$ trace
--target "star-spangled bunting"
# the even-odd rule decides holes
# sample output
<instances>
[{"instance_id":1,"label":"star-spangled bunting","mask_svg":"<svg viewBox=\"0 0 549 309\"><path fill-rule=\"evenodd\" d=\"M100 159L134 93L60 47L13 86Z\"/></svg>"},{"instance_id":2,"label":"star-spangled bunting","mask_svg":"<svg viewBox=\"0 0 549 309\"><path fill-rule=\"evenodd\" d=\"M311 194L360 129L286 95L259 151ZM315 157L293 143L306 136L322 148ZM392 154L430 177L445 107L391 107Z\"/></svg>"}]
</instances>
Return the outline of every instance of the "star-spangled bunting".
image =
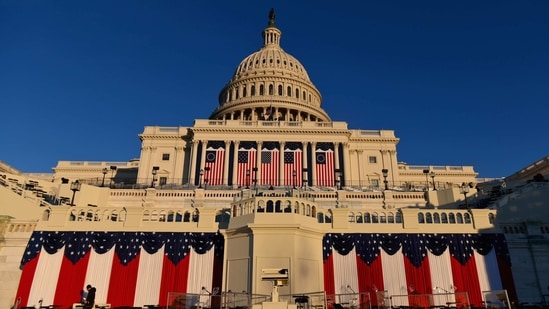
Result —
<instances>
[{"instance_id":1,"label":"star-spangled bunting","mask_svg":"<svg viewBox=\"0 0 549 309\"><path fill-rule=\"evenodd\" d=\"M356 249L356 253L360 258L363 261L368 265L369 265L378 257L380 253L380 249L379 245L378 236L374 234L358 234L355 239L357 240L355 245Z\"/></svg>"},{"instance_id":2,"label":"star-spangled bunting","mask_svg":"<svg viewBox=\"0 0 549 309\"><path fill-rule=\"evenodd\" d=\"M417 267L420 267L423 261L427 254L427 250L425 240L425 234L404 234L402 238L403 238L402 252L404 256L408 258L412 264Z\"/></svg>"},{"instance_id":3,"label":"star-spangled bunting","mask_svg":"<svg viewBox=\"0 0 549 309\"><path fill-rule=\"evenodd\" d=\"M91 245L91 238L89 232L73 232L68 235L68 239L66 244L64 253L67 258L74 264L75 264L90 251Z\"/></svg>"},{"instance_id":4,"label":"star-spangled bunting","mask_svg":"<svg viewBox=\"0 0 549 309\"><path fill-rule=\"evenodd\" d=\"M323 260L326 261L332 253L332 234L326 234L323 238Z\"/></svg>"}]
</instances>

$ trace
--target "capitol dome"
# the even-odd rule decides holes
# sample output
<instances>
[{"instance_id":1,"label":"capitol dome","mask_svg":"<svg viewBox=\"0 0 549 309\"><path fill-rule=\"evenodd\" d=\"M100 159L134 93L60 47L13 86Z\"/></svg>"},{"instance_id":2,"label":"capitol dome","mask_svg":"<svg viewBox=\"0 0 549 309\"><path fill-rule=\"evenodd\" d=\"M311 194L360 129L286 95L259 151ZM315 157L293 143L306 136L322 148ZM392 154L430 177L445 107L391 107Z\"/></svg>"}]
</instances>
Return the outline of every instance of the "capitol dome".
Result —
<instances>
[{"instance_id":1,"label":"capitol dome","mask_svg":"<svg viewBox=\"0 0 549 309\"><path fill-rule=\"evenodd\" d=\"M264 44L262 48L248 56L239 64L232 78L221 91L219 97L219 107L211 114L210 119L235 120L311 121L323 122L332 120L321 107L322 98L320 93L311 81L303 65L294 57L283 50L280 46L281 31L275 27L275 17L274 10L271 10L269 16L269 25L263 31Z\"/></svg>"}]
</instances>

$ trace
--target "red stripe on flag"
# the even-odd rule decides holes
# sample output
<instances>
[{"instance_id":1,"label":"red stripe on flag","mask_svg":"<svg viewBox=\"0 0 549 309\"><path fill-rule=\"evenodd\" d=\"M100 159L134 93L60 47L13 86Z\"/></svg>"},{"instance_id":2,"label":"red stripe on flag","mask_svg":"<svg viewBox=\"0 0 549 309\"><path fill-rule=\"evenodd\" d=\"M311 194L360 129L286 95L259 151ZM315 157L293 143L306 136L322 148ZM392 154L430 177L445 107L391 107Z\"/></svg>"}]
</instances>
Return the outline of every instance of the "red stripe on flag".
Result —
<instances>
[{"instance_id":1,"label":"red stripe on flag","mask_svg":"<svg viewBox=\"0 0 549 309\"><path fill-rule=\"evenodd\" d=\"M363 293L365 292L369 292L370 299L372 307L373 306L380 306L384 305L382 299L380 304L378 305L378 301L376 293L384 290L383 277L383 271L382 267L381 258L377 257L370 265L366 264L357 254L356 258L357 262L357 271L359 288L359 292ZM367 307L365 306L361 306L361 307ZM363 305L363 303L359 304Z\"/></svg>"},{"instance_id":2,"label":"red stripe on flag","mask_svg":"<svg viewBox=\"0 0 549 309\"><path fill-rule=\"evenodd\" d=\"M432 288L430 267L428 257L425 256L419 268L413 265L408 257L404 257L404 264L406 276L406 281L408 285L409 300L409 304L415 306L426 307L430 307L430 295L432 292Z\"/></svg>"},{"instance_id":3,"label":"red stripe on flag","mask_svg":"<svg viewBox=\"0 0 549 309\"><path fill-rule=\"evenodd\" d=\"M108 290L107 303L111 304L111 307L128 306L133 306L134 302L140 255L138 255L126 265L122 264L117 253L114 258Z\"/></svg>"},{"instance_id":4,"label":"red stripe on flag","mask_svg":"<svg viewBox=\"0 0 549 309\"><path fill-rule=\"evenodd\" d=\"M16 299L20 299L19 307L22 307L32 305L34 304L28 304L29 297L34 277L37 267L40 255L39 252L33 259L24 264L23 269L19 283Z\"/></svg>"},{"instance_id":5,"label":"red stripe on flag","mask_svg":"<svg viewBox=\"0 0 549 309\"><path fill-rule=\"evenodd\" d=\"M188 272L190 260L190 255L188 255L183 259L175 266L166 254L164 256L162 271L162 277L159 296L158 303L161 307L167 306L173 304L168 304L168 293L173 292L186 292L188 283Z\"/></svg>"},{"instance_id":6,"label":"red stripe on flag","mask_svg":"<svg viewBox=\"0 0 549 309\"><path fill-rule=\"evenodd\" d=\"M458 260L452 256L451 259L451 265L454 284L457 292L467 291L470 304L471 307L483 307L482 298L474 255L467 260L465 265L460 264ZM456 307L462 307L459 305L468 305L465 299L461 298L456 293Z\"/></svg>"},{"instance_id":7,"label":"red stripe on flag","mask_svg":"<svg viewBox=\"0 0 549 309\"><path fill-rule=\"evenodd\" d=\"M80 295L85 284L85 278L91 250L89 251L74 265L64 254L61 266L54 298L54 304L71 304L76 302L75 295Z\"/></svg>"}]
</instances>

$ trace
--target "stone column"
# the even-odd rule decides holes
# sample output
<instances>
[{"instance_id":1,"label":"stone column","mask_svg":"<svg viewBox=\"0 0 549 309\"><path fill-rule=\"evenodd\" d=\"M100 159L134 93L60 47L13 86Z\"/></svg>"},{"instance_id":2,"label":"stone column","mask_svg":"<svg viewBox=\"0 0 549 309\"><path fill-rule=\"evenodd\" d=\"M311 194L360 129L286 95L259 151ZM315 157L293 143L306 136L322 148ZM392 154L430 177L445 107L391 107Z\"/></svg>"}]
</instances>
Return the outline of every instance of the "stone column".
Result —
<instances>
[{"instance_id":1,"label":"stone column","mask_svg":"<svg viewBox=\"0 0 549 309\"><path fill-rule=\"evenodd\" d=\"M311 161L312 179L313 177L311 184L312 186L316 186L317 184L316 165L316 142L311 142L311 150L312 154L311 155L312 159Z\"/></svg>"},{"instance_id":2,"label":"stone column","mask_svg":"<svg viewBox=\"0 0 549 309\"><path fill-rule=\"evenodd\" d=\"M223 181L223 185L228 185L229 183L229 165L230 149L231 141L223 141L225 142L224 161Z\"/></svg>"},{"instance_id":3,"label":"stone column","mask_svg":"<svg viewBox=\"0 0 549 309\"><path fill-rule=\"evenodd\" d=\"M233 186L237 186L237 180L238 156L238 150L240 143L240 141L235 141L234 144L234 148L233 153L234 161L232 162L233 166L232 183Z\"/></svg>"},{"instance_id":4,"label":"stone column","mask_svg":"<svg viewBox=\"0 0 549 309\"><path fill-rule=\"evenodd\" d=\"M350 175L350 160L349 156L350 148L350 144L348 143L343 143L343 171L344 175Z\"/></svg>"},{"instance_id":5,"label":"stone column","mask_svg":"<svg viewBox=\"0 0 549 309\"><path fill-rule=\"evenodd\" d=\"M196 185L196 181L195 177L196 173L196 161L198 149L198 145L199 141L197 140L193 140L192 142L191 140L192 146L192 148L189 162L190 166L189 184L194 185Z\"/></svg>"}]
</instances>

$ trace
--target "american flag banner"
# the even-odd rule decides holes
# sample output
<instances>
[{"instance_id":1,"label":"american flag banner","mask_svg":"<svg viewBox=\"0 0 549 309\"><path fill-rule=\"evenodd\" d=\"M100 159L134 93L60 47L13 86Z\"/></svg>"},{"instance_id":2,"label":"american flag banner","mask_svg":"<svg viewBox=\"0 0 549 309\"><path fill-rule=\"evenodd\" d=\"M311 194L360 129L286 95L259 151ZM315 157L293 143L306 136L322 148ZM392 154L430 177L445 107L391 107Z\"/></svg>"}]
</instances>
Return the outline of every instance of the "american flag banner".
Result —
<instances>
[{"instance_id":1,"label":"american flag banner","mask_svg":"<svg viewBox=\"0 0 549 309\"><path fill-rule=\"evenodd\" d=\"M279 150L275 148L271 150L264 148L261 153L261 179L258 180L258 184L260 185L279 186Z\"/></svg>"},{"instance_id":2,"label":"american flag banner","mask_svg":"<svg viewBox=\"0 0 549 309\"><path fill-rule=\"evenodd\" d=\"M212 147L208 147L206 153L205 161L204 182L208 185L221 185L223 182L224 165L225 151L223 148L219 148L215 149Z\"/></svg>"},{"instance_id":3,"label":"american flag banner","mask_svg":"<svg viewBox=\"0 0 549 309\"><path fill-rule=\"evenodd\" d=\"M64 308L70 308L73 303L79 302L80 293L88 283L97 288L96 303L107 303L114 307L126 306L133 307L142 307L148 304L166 305L168 293L175 291L191 293L200 293L203 286L210 290L221 287L224 239L219 233L151 232L50 232L36 231L32 234L22 261L22 273L16 298L21 297L21 306L34 306L42 298L44 304L57 304Z\"/></svg>"},{"instance_id":4,"label":"american flag banner","mask_svg":"<svg viewBox=\"0 0 549 309\"><path fill-rule=\"evenodd\" d=\"M237 179L237 184L240 186L245 186L250 187L253 176L253 169L256 165L256 158L257 152L255 143L242 143L239 149L238 154Z\"/></svg>"},{"instance_id":5,"label":"american flag banner","mask_svg":"<svg viewBox=\"0 0 549 309\"><path fill-rule=\"evenodd\" d=\"M285 149L284 156L284 181L285 179L284 186L293 186L300 187L302 184L303 175L302 174L302 150L300 149L290 150L292 149ZM293 176L295 172L295 177Z\"/></svg>"},{"instance_id":6,"label":"american flag banner","mask_svg":"<svg viewBox=\"0 0 549 309\"><path fill-rule=\"evenodd\" d=\"M333 149L324 150L318 147L315 152L316 168L316 186L324 186L326 187L335 186L335 172L334 157L334 153Z\"/></svg>"},{"instance_id":7,"label":"american flag banner","mask_svg":"<svg viewBox=\"0 0 549 309\"><path fill-rule=\"evenodd\" d=\"M458 308L466 304L463 295L466 291L471 307L483 307L481 291L506 289L510 295L514 295L515 287L512 279L507 279L506 274L511 273L509 258L507 254L505 239L502 234L493 234L491 238L483 235L455 234L326 234L323 239L324 275L324 284L327 296L339 294L346 294L353 291L370 294L373 306L383 306L379 302L384 300L375 297L378 291L387 291L391 297L393 306L414 306L429 307L429 299L426 295L433 294L434 305L447 306L447 302L456 303Z\"/></svg>"}]
</instances>

